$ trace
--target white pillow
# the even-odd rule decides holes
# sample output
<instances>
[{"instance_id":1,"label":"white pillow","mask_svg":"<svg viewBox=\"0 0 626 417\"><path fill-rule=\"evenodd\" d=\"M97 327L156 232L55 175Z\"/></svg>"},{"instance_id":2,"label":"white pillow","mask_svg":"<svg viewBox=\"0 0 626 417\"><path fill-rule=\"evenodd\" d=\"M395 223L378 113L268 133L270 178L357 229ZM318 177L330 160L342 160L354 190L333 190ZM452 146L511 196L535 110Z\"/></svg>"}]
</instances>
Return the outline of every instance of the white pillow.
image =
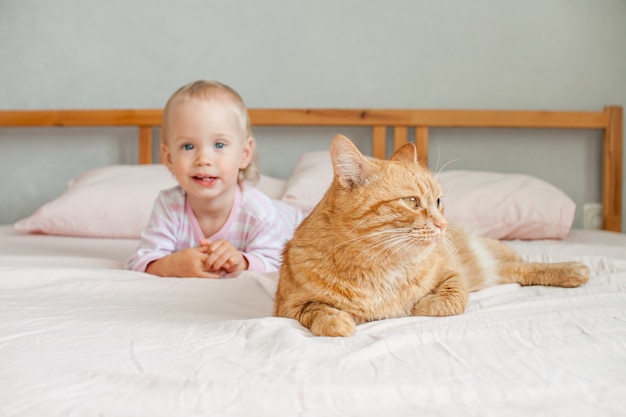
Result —
<instances>
[{"instance_id":1,"label":"white pillow","mask_svg":"<svg viewBox=\"0 0 626 417\"><path fill-rule=\"evenodd\" d=\"M476 233L500 239L561 239L567 236L572 226L575 210L575 203L563 192L549 183L528 175L470 171L444 171L437 176L444 192L444 197L447 219L452 223L470 230ZM288 181L283 200L309 212L322 197L332 181L333 175L331 158L328 151L317 151L302 155L292 176Z\"/></svg>"},{"instance_id":2,"label":"white pillow","mask_svg":"<svg viewBox=\"0 0 626 417\"><path fill-rule=\"evenodd\" d=\"M156 165L114 165L92 170L84 174L69 184L68 188L61 196L42 206L30 216L15 223L14 227L19 231L25 232L75 236L117 238L138 238L148 221L154 202L160 191L176 185L175 179L165 166ZM286 186L286 181L265 176L261 176L258 188L273 198L280 199Z\"/></svg>"}]
</instances>

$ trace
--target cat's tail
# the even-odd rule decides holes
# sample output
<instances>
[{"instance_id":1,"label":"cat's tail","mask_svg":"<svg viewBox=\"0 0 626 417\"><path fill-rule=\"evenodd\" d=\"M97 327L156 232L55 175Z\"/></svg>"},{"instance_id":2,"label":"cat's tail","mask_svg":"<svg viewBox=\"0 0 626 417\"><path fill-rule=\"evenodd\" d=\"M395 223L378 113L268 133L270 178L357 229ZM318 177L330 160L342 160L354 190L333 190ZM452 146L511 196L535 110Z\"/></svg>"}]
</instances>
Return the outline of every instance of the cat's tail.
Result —
<instances>
[{"instance_id":1,"label":"cat's tail","mask_svg":"<svg viewBox=\"0 0 626 417\"><path fill-rule=\"evenodd\" d=\"M455 252L466 276L469 277L469 287L471 291L482 289L496 284L517 283L525 286L536 285L567 287L576 287L588 281L590 274L590 269L584 264L577 262L543 263L525 262L513 248L496 239L471 235L458 228L451 228L447 233L451 238L457 251Z\"/></svg>"},{"instance_id":2,"label":"cat's tail","mask_svg":"<svg viewBox=\"0 0 626 417\"><path fill-rule=\"evenodd\" d=\"M501 283L518 283L524 286L535 285L539 285L565 287L576 287L589 281L590 269L584 264L577 262L543 263L517 261L503 263L500 267L499 275L501 279Z\"/></svg>"}]
</instances>

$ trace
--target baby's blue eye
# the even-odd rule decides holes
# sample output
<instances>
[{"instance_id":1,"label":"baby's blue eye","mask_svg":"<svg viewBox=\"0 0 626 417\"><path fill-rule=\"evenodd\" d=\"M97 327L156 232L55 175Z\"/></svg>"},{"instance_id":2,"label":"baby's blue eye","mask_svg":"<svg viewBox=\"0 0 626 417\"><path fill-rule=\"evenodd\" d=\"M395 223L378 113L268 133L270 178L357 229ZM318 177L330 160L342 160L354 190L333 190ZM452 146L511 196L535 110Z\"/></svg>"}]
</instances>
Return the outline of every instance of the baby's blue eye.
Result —
<instances>
[{"instance_id":1,"label":"baby's blue eye","mask_svg":"<svg viewBox=\"0 0 626 417\"><path fill-rule=\"evenodd\" d=\"M220 149L224 148L225 144L223 142L219 142L215 143L215 149Z\"/></svg>"},{"instance_id":2,"label":"baby's blue eye","mask_svg":"<svg viewBox=\"0 0 626 417\"><path fill-rule=\"evenodd\" d=\"M182 147L183 150L188 150L186 151L192 150L194 149L194 145L187 143L188 144L183 144Z\"/></svg>"}]
</instances>

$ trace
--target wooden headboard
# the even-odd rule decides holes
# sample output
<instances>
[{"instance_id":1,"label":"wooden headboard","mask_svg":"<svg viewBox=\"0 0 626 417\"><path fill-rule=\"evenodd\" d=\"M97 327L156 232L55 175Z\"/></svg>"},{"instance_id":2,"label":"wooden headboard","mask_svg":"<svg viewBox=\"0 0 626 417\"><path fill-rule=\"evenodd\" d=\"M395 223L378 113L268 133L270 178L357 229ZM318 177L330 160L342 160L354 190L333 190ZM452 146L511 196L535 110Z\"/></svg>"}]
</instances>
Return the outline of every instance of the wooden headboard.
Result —
<instances>
[{"instance_id":1,"label":"wooden headboard","mask_svg":"<svg viewBox=\"0 0 626 417\"><path fill-rule=\"evenodd\" d=\"M250 109L249 113L253 126L354 126L371 127L373 156L383 158L387 155L387 129L392 129L394 150L408 141L415 141L422 162L427 165L429 128L511 128L554 129L590 129L603 131L603 172L602 177L603 229L621 232L623 144L623 111L621 106L607 106L601 111L522 111L488 110L352 109ZM153 148L153 127L160 127L162 110L158 109L138 109L134 110L46 110L0 111L0 127L79 127L134 126L138 127L139 151L139 164L152 163ZM409 138L409 132L414 132L414 138Z\"/></svg>"}]
</instances>

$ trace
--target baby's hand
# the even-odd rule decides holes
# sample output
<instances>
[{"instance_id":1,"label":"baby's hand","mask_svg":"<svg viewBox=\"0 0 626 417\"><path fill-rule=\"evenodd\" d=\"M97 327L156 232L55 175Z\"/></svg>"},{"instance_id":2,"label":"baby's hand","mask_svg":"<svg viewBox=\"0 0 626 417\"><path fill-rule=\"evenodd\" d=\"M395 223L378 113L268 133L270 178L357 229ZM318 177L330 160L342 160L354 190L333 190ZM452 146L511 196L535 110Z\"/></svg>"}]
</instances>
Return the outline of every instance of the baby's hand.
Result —
<instances>
[{"instance_id":1,"label":"baby's hand","mask_svg":"<svg viewBox=\"0 0 626 417\"><path fill-rule=\"evenodd\" d=\"M208 247L198 247L185 249L170 254L149 264L145 271L160 276L179 277L221 278L223 274L218 272L212 271L205 268L205 263Z\"/></svg>"},{"instance_id":2,"label":"baby's hand","mask_svg":"<svg viewBox=\"0 0 626 417\"><path fill-rule=\"evenodd\" d=\"M208 256L203 267L210 271L218 271L222 270L228 273L231 273L248 269L248 261L238 249L236 249L229 241L221 239L214 242L204 240L200 242L201 247L206 249Z\"/></svg>"}]
</instances>

